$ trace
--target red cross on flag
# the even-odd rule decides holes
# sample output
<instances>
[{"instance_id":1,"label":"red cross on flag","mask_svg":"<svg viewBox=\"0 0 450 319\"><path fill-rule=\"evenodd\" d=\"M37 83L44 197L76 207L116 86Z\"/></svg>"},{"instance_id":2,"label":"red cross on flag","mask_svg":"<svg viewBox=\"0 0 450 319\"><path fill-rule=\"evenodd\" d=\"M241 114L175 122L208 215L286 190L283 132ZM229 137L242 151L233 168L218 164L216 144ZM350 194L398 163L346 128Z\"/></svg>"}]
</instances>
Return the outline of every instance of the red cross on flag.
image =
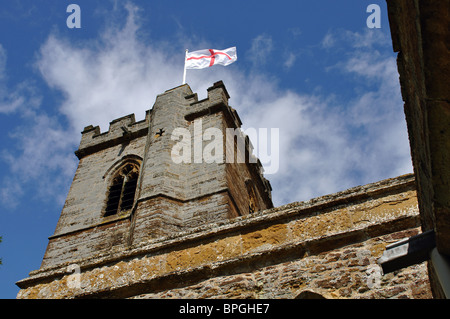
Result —
<instances>
[{"instance_id":1,"label":"red cross on flag","mask_svg":"<svg viewBox=\"0 0 450 319\"><path fill-rule=\"evenodd\" d=\"M209 49L195 51L186 53L186 57L185 66L186 69L200 69L210 67L214 65L221 65L225 66L231 64L237 60L236 47L232 47L223 50Z\"/></svg>"}]
</instances>

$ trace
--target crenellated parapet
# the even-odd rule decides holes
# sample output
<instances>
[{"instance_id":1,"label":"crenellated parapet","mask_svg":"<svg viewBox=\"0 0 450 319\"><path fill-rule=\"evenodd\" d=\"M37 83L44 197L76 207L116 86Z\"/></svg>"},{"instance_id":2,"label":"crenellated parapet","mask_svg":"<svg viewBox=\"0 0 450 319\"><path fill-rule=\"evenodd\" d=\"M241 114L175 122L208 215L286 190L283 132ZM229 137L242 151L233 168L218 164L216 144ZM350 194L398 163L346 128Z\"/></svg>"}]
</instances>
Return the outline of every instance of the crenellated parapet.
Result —
<instances>
[{"instance_id":1,"label":"crenellated parapet","mask_svg":"<svg viewBox=\"0 0 450 319\"><path fill-rule=\"evenodd\" d=\"M81 133L82 135L80 144L78 150L74 152L79 159L85 156L106 148L116 145L126 143L136 138L143 136L147 134L150 120L150 111L146 111L146 115L144 120L138 121L136 122L134 114L130 114L111 121L107 132L100 133L100 127L91 125L85 127Z\"/></svg>"},{"instance_id":2,"label":"crenellated parapet","mask_svg":"<svg viewBox=\"0 0 450 319\"><path fill-rule=\"evenodd\" d=\"M188 112L185 116L186 120L191 121L199 117L209 114L213 114L222 111L224 112L225 116L228 116L234 123L234 127L240 127L242 123L236 111L231 107L229 105L228 101L230 97L224 84L221 80L212 84L214 85L207 89L208 94L207 98L199 101L196 93L189 95L185 97L189 104Z\"/></svg>"}]
</instances>

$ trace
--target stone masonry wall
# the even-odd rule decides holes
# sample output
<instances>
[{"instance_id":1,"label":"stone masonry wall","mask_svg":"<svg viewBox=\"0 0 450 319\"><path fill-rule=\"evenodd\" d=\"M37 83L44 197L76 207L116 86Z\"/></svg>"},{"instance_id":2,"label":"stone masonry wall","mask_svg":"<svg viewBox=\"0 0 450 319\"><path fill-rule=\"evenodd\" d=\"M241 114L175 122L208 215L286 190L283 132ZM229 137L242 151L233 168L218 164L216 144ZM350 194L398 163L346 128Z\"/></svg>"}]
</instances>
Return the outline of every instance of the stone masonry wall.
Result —
<instances>
[{"instance_id":1,"label":"stone masonry wall","mask_svg":"<svg viewBox=\"0 0 450 319\"><path fill-rule=\"evenodd\" d=\"M405 112L414 170L417 181L419 202L422 223L424 230L435 230L436 244L440 253L450 255L450 194L448 190L450 181L450 171L448 163L450 159L450 99L450 50L448 44L450 40L450 2L438 0L416 0L412 1L402 0L387 0L389 19L394 52L398 52L397 63Z\"/></svg>"},{"instance_id":2,"label":"stone masonry wall","mask_svg":"<svg viewBox=\"0 0 450 319\"><path fill-rule=\"evenodd\" d=\"M139 160L143 158L146 136L135 139L124 145L120 144L109 147L104 150L87 155L81 158L54 234L50 238L42 264L42 268L72 259L87 257L98 251L107 250L114 245L126 246L129 228L129 212L125 215L114 215L107 218L102 217L106 203L109 184L108 173L125 160L130 158Z\"/></svg>"},{"instance_id":3,"label":"stone masonry wall","mask_svg":"<svg viewBox=\"0 0 450 319\"><path fill-rule=\"evenodd\" d=\"M409 267L391 274L383 275L377 261L387 245L418 233L420 224L413 175L407 175L351 189L305 202L291 204L236 218L229 221L201 226L169 236L153 239L126 249L113 248L106 254L100 254L92 258L71 261L79 267L78 287L68 288L68 283L73 281L75 275L63 266L42 268L17 284L22 288L17 298L167 298L172 297L245 298L305 298L313 296L321 296L327 298L431 298L427 276L426 263Z\"/></svg>"},{"instance_id":4,"label":"stone masonry wall","mask_svg":"<svg viewBox=\"0 0 450 319\"><path fill-rule=\"evenodd\" d=\"M417 183L418 199L422 226L424 231L434 230L436 245L439 254L450 256L450 195L449 191L450 177L450 169L448 164L450 160L450 84L450 2L439 0L387 0L388 15L394 52L398 52L397 63L399 74L413 165ZM446 298L432 260L428 264L431 285L435 298Z\"/></svg>"},{"instance_id":5,"label":"stone masonry wall","mask_svg":"<svg viewBox=\"0 0 450 319\"><path fill-rule=\"evenodd\" d=\"M427 299L432 298L427 277L427 269L425 263L412 266L383 276L379 271L376 261L381 255L386 242L392 242L415 235L420 231L416 227L405 231L401 231L330 251L324 252L293 261L266 267L249 272L244 272L237 274L214 277L186 287L171 289L156 293L144 294L132 297L142 299L165 298L187 298L194 299L205 298L286 299L319 297L333 299L341 298L358 299L384 299L388 298L403 299Z\"/></svg>"}]
</instances>

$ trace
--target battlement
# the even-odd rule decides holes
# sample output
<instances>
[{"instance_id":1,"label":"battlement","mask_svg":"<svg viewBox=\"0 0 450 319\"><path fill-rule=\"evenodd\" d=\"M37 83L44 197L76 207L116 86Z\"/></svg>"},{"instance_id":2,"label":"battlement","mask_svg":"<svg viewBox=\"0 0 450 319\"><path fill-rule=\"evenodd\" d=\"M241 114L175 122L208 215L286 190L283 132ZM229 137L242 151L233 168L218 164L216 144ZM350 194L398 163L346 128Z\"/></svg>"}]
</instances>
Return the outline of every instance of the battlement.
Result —
<instances>
[{"instance_id":1,"label":"battlement","mask_svg":"<svg viewBox=\"0 0 450 319\"><path fill-rule=\"evenodd\" d=\"M144 120L136 122L134 113L121 117L110 122L109 130L102 133L99 126L90 125L85 127L82 133L81 141L78 150L74 152L79 159L85 156L106 148L116 145L129 142L133 139L146 135L149 128L151 110L148 110ZM190 94L185 96L185 100L189 106L188 112L184 118L189 121L206 114L212 114L223 110L235 124L235 127L240 127L242 123L235 110L228 106L228 100L230 97L222 81L218 81L208 88L208 98L198 101L197 93ZM181 87L181 86L166 91L157 97L157 101L160 99L164 100L163 96L170 94Z\"/></svg>"},{"instance_id":2,"label":"battlement","mask_svg":"<svg viewBox=\"0 0 450 319\"><path fill-rule=\"evenodd\" d=\"M136 138L143 136L147 134L150 120L150 111L146 111L145 119L140 121L136 122L134 113L121 117L110 122L109 128L107 132L100 133L100 127L91 125L85 127L81 133L82 135L79 147L77 151L75 151L76 156L80 159L85 156L99 150L119 144L126 143Z\"/></svg>"},{"instance_id":3,"label":"battlement","mask_svg":"<svg viewBox=\"0 0 450 319\"><path fill-rule=\"evenodd\" d=\"M233 108L229 106L228 101L230 97L223 82L219 81L212 84L214 85L207 89L208 94L207 98L199 101L196 93L186 96L185 98L189 104L189 110L185 117L186 120L191 121L199 117L209 114L213 114L217 112L223 111L234 123L234 127L240 127L242 123L237 113Z\"/></svg>"}]
</instances>

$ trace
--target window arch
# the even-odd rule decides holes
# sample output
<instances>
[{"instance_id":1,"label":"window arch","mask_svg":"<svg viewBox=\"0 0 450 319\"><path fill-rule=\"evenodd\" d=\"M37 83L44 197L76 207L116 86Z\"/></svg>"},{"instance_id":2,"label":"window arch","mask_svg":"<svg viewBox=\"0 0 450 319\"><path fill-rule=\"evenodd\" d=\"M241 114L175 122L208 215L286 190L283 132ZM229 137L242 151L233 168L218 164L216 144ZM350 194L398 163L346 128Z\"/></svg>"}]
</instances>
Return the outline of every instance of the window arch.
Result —
<instances>
[{"instance_id":1,"label":"window arch","mask_svg":"<svg viewBox=\"0 0 450 319\"><path fill-rule=\"evenodd\" d=\"M114 175L108 190L108 196L103 217L114 215L130 210L133 206L139 173L139 164L132 162L128 162L121 166Z\"/></svg>"}]
</instances>

